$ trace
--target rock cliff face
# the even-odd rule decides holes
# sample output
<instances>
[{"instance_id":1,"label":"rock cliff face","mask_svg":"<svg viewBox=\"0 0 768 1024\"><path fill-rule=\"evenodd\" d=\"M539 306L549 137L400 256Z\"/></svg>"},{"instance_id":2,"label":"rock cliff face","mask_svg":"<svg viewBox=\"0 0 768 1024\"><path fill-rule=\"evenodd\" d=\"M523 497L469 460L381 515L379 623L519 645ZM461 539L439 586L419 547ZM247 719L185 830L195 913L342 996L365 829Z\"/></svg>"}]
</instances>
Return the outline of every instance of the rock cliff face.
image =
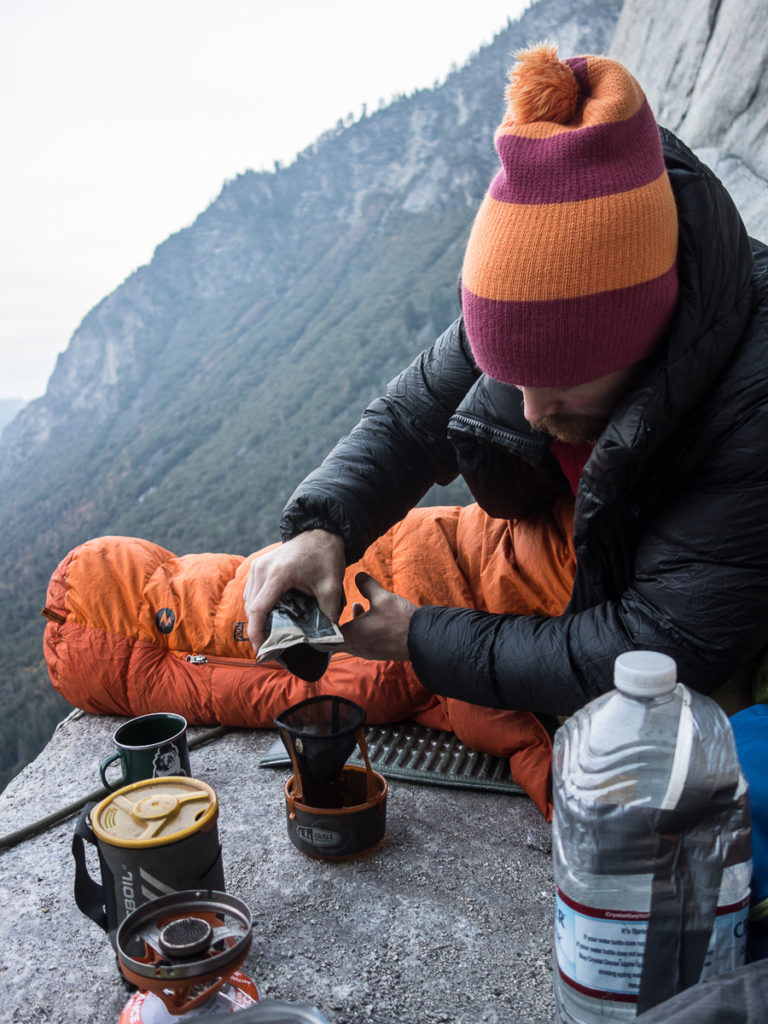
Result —
<instances>
[{"instance_id":1,"label":"rock cliff face","mask_svg":"<svg viewBox=\"0 0 768 1024\"><path fill-rule=\"evenodd\" d=\"M658 121L676 133L714 168L736 199L749 231L762 239L768 238L768 9L767 0L689 0L672 8L666 0L625 0L610 49L611 55L625 63L642 83Z\"/></svg>"}]
</instances>

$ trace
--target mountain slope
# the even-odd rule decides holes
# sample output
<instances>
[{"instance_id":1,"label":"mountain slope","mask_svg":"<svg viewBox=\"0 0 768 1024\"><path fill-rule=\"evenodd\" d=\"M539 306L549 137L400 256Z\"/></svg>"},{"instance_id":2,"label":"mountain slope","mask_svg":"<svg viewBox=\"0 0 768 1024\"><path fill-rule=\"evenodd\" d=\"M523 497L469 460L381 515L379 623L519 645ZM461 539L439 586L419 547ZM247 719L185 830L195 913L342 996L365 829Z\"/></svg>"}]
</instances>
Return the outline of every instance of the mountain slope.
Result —
<instances>
[{"instance_id":1,"label":"mountain slope","mask_svg":"<svg viewBox=\"0 0 768 1024\"><path fill-rule=\"evenodd\" d=\"M563 53L607 50L619 11L619 0L541 0L440 87L415 93L352 125L329 131L285 170L239 175L192 225L159 245L152 260L88 313L55 367L46 395L28 405L4 431L0 451L0 652L4 667L0 688L7 710L0 739L0 785L38 752L65 707L47 682L41 656L42 608L48 577L67 550L90 537L106 533L143 536L175 551L218 550L246 553L276 539L280 510L295 484L355 422L362 407L384 387L388 379L456 316L455 286L469 225L497 162L491 139L503 111L503 90L510 52L546 36L558 39Z\"/></svg>"},{"instance_id":2,"label":"mountain slope","mask_svg":"<svg viewBox=\"0 0 768 1024\"><path fill-rule=\"evenodd\" d=\"M0 434L9 421L10 423L26 403L23 399L10 398L0 399Z\"/></svg>"}]
</instances>

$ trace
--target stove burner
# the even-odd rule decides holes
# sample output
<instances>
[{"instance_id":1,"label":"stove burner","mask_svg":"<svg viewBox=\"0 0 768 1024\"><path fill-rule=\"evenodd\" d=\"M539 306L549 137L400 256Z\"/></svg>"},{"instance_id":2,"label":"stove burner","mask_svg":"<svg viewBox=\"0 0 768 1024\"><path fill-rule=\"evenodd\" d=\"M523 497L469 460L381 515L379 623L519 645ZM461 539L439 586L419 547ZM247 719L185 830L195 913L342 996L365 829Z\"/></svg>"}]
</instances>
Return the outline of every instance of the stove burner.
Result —
<instances>
[{"instance_id":1,"label":"stove burner","mask_svg":"<svg viewBox=\"0 0 768 1024\"><path fill-rule=\"evenodd\" d=\"M196 956L207 951L210 946L213 933L213 929L210 923L200 918L194 917L186 917L172 921L161 930L159 937L159 944L161 952L170 959L184 959Z\"/></svg>"}]
</instances>

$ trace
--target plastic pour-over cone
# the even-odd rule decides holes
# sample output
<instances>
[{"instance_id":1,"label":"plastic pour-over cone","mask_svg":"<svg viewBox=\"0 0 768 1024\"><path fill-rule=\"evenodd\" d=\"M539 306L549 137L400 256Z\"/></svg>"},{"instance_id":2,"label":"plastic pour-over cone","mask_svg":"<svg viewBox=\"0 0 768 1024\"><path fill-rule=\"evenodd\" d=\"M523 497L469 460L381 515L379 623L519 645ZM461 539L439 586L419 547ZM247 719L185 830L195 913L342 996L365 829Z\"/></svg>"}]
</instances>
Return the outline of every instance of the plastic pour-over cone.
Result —
<instances>
[{"instance_id":1,"label":"plastic pour-over cone","mask_svg":"<svg viewBox=\"0 0 768 1024\"><path fill-rule=\"evenodd\" d=\"M324 785L337 778L357 742L356 733L365 723L365 709L346 698L330 695L309 698L291 707L276 717L275 724L298 773L306 784Z\"/></svg>"}]
</instances>

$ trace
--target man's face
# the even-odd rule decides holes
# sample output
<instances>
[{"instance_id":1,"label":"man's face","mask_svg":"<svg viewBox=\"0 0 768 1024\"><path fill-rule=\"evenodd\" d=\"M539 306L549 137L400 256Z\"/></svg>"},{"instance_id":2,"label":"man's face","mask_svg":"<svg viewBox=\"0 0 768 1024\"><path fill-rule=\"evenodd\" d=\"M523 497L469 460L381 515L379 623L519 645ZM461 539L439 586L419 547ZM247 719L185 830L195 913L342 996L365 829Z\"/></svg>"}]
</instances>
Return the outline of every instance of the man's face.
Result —
<instances>
[{"instance_id":1,"label":"man's face","mask_svg":"<svg viewBox=\"0 0 768 1024\"><path fill-rule=\"evenodd\" d=\"M545 431L558 440L571 444L594 442L606 425L613 409L628 388L637 371L637 365L632 365L592 381L569 387L537 387L517 386L522 395L524 415L534 429Z\"/></svg>"}]
</instances>

